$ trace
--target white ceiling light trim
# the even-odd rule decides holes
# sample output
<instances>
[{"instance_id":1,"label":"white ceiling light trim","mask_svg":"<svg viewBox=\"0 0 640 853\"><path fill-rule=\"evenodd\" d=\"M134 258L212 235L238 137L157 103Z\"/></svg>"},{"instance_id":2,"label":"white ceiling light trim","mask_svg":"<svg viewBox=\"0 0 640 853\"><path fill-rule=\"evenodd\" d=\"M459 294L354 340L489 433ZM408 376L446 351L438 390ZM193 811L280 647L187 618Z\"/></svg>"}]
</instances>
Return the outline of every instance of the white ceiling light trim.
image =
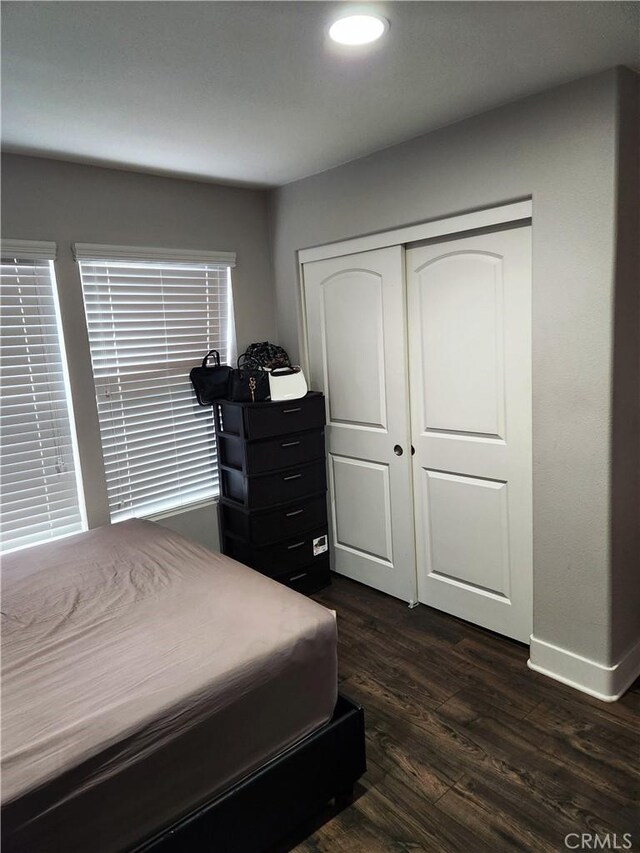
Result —
<instances>
[{"instance_id":1,"label":"white ceiling light trim","mask_svg":"<svg viewBox=\"0 0 640 853\"><path fill-rule=\"evenodd\" d=\"M357 46L371 43L382 37L389 27L389 22L380 16L370 14L351 15L340 18L333 23L329 30L329 35L332 40L342 45Z\"/></svg>"}]
</instances>

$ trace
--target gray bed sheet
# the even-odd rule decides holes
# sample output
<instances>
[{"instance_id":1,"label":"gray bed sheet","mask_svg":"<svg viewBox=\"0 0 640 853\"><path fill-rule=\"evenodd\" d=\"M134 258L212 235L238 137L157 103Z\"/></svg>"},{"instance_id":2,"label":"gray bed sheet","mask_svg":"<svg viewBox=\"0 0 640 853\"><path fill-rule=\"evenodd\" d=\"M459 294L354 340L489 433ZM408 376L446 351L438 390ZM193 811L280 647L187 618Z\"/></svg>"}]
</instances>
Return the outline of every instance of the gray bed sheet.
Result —
<instances>
[{"instance_id":1,"label":"gray bed sheet","mask_svg":"<svg viewBox=\"0 0 640 853\"><path fill-rule=\"evenodd\" d=\"M333 612L222 555L211 552L152 522L132 520L6 556L2 563L2 825L3 851L79 853L122 850L212 797L330 719L337 697L336 624Z\"/></svg>"}]
</instances>

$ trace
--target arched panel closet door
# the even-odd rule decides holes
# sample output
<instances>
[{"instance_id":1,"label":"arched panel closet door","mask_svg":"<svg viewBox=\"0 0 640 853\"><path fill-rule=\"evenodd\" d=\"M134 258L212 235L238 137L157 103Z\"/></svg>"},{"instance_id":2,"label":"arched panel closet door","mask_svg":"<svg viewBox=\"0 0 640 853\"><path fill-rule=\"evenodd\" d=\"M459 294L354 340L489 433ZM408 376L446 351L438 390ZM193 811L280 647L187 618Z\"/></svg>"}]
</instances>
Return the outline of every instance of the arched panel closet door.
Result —
<instances>
[{"instance_id":1,"label":"arched panel closet door","mask_svg":"<svg viewBox=\"0 0 640 853\"><path fill-rule=\"evenodd\" d=\"M312 387L325 391L334 568L339 572L405 600L415 599L416 572L420 602L528 643L532 621L531 228L528 224L466 237L444 239L406 250L397 246L304 264L305 299Z\"/></svg>"},{"instance_id":2,"label":"arched panel closet door","mask_svg":"<svg viewBox=\"0 0 640 853\"><path fill-rule=\"evenodd\" d=\"M531 359L531 228L526 226L428 245L407 250L409 361L413 443L416 449L413 464L419 601L527 643L532 629L532 460Z\"/></svg>"},{"instance_id":3,"label":"arched panel closet door","mask_svg":"<svg viewBox=\"0 0 640 853\"><path fill-rule=\"evenodd\" d=\"M416 599L415 550L413 524L406 354L406 322L403 249L399 246L304 264L304 280L311 387L325 392L327 409L326 441L328 466L333 567L340 573L407 601Z\"/></svg>"}]
</instances>

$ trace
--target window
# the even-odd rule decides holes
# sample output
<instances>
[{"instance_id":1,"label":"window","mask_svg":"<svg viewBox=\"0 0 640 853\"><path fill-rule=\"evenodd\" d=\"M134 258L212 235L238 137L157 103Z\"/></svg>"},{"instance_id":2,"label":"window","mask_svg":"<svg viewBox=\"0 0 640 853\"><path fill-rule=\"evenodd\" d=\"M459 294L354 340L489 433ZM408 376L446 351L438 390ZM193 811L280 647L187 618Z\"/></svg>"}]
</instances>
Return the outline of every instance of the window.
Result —
<instances>
[{"instance_id":1,"label":"window","mask_svg":"<svg viewBox=\"0 0 640 853\"><path fill-rule=\"evenodd\" d=\"M77 459L53 264L55 244L35 244L19 241L3 241L1 267L1 341L0 346L2 407L0 417L2 462L1 469L1 489L2 517L0 526L3 551L13 550L85 529L80 499Z\"/></svg>"},{"instance_id":2,"label":"window","mask_svg":"<svg viewBox=\"0 0 640 853\"><path fill-rule=\"evenodd\" d=\"M219 493L215 436L211 409L198 406L188 374L209 349L218 349L222 363L229 359L232 317L230 271L235 256L192 257L185 253L75 245L82 280L111 516L114 521L156 513L212 498Z\"/></svg>"}]
</instances>

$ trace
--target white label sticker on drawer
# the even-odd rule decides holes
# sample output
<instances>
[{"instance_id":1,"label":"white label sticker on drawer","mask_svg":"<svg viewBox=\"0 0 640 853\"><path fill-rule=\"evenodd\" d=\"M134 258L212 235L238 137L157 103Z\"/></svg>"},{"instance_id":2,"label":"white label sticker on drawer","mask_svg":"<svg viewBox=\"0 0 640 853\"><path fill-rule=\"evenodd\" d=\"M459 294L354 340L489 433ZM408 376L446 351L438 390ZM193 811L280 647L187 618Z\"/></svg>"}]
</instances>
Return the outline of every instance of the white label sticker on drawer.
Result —
<instances>
[{"instance_id":1,"label":"white label sticker on drawer","mask_svg":"<svg viewBox=\"0 0 640 853\"><path fill-rule=\"evenodd\" d=\"M313 553L314 557L326 552L328 548L327 536L325 535L320 537L313 539Z\"/></svg>"}]
</instances>

